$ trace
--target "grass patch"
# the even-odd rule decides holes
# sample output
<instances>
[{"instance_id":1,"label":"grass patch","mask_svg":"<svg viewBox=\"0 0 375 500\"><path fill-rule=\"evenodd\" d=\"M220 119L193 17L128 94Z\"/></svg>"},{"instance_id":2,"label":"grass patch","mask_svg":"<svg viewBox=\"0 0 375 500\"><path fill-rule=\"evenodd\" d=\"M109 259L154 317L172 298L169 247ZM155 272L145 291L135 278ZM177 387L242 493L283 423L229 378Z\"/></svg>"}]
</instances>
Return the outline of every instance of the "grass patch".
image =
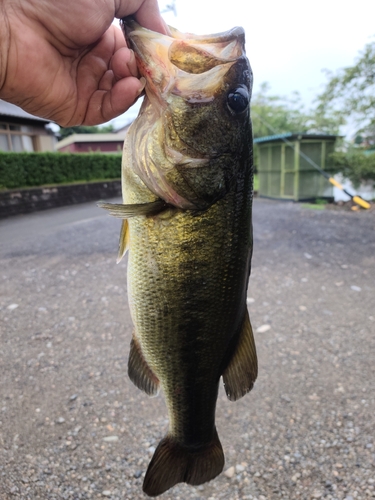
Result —
<instances>
[{"instance_id":1,"label":"grass patch","mask_svg":"<svg viewBox=\"0 0 375 500\"><path fill-rule=\"evenodd\" d=\"M324 210L325 208L325 204L318 204L308 203L310 204L305 203L307 204L302 204L302 207L305 208L315 210Z\"/></svg>"},{"instance_id":2,"label":"grass patch","mask_svg":"<svg viewBox=\"0 0 375 500\"><path fill-rule=\"evenodd\" d=\"M312 203L308 203L301 205L305 208L313 210L324 210L326 205L327 205L328 201L327 199L318 198Z\"/></svg>"}]
</instances>

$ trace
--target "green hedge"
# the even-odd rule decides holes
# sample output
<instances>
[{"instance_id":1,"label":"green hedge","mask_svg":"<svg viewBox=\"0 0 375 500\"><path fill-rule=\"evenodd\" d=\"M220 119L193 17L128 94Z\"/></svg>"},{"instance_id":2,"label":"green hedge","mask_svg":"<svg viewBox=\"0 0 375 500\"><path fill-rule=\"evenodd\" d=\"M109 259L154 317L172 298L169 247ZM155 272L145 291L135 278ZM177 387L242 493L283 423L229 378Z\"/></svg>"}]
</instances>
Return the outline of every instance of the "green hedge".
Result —
<instances>
[{"instance_id":1,"label":"green hedge","mask_svg":"<svg viewBox=\"0 0 375 500\"><path fill-rule=\"evenodd\" d=\"M121 154L106 154L94 153L82 154L60 153L10 153L0 152L0 189L9 189L25 187L35 187L45 185L72 183L72 182L116 179L121 177Z\"/></svg>"}]
</instances>

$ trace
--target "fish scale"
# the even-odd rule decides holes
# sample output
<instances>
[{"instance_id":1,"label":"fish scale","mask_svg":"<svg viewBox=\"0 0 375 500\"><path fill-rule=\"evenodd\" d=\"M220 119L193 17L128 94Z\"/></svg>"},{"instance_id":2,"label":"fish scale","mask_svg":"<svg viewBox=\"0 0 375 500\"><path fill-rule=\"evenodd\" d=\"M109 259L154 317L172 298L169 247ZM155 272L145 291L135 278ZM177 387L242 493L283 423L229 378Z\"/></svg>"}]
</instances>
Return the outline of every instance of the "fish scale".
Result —
<instances>
[{"instance_id":1,"label":"fish scale","mask_svg":"<svg viewBox=\"0 0 375 500\"><path fill-rule=\"evenodd\" d=\"M145 221L139 218L128 221L131 246L128 263L132 317L135 325L135 335L139 338L146 361L160 381L170 407L170 416L174 415L176 387L187 387L184 378L189 377L193 380L192 371L202 374L203 381L194 392L194 399L204 399L208 402L203 415L213 415L215 410L217 387L220 375L219 371L230 342L230 336L242 318L238 311L239 293L245 294L247 278L244 272L242 287L238 287L237 297L230 289L235 279L236 261L241 258L240 247L233 248L233 240L224 219L221 234L217 222L219 209L227 213L225 200L201 215L195 216L182 211L173 217L168 228L158 226L157 219ZM204 439L212 440L213 424L198 414L198 419L210 429L194 433L194 441L200 442ZM175 419L175 427L171 429L174 434L182 435L188 423L181 419ZM184 403L188 414L194 414L194 408L188 409L189 401ZM219 259L220 254L230 254L233 259ZM204 234L196 229L202 226L202 217L205 221ZM148 257L151 251L155 261L151 263ZM189 426L197 424L188 416ZM221 243L219 250L214 243L218 239ZM184 240L188 242L189 248L184 245ZM179 236L184 232L184 239Z\"/></svg>"}]
</instances>

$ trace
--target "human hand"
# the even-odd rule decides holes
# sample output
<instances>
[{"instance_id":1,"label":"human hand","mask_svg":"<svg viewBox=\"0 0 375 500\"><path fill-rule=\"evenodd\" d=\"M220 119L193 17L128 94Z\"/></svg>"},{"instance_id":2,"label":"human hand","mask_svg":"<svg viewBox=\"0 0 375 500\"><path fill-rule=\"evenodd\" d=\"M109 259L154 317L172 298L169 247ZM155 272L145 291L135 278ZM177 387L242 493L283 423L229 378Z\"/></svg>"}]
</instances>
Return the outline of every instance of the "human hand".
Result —
<instances>
[{"instance_id":1,"label":"human hand","mask_svg":"<svg viewBox=\"0 0 375 500\"><path fill-rule=\"evenodd\" d=\"M99 124L110 120L124 112L132 105L143 90L143 83L139 80L134 54L127 46L121 30L111 24L114 18L134 15L140 24L152 30L167 33L166 26L161 18L156 0L64 0L0 0L0 98L17 105L30 113L52 120L63 126Z\"/></svg>"}]
</instances>

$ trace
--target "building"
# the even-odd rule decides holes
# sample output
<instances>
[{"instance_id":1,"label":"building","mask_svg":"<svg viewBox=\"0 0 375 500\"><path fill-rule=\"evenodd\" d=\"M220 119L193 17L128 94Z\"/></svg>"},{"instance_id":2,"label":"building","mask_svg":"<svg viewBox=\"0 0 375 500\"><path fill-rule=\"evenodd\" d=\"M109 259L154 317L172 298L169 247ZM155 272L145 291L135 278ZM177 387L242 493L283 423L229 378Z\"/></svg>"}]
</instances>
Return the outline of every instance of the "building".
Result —
<instances>
[{"instance_id":1,"label":"building","mask_svg":"<svg viewBox=\"0 0 375 500\"><path fill-rule=\"evenodd\" d=\"M128 125L113 133L100 133L78 134L73 134L63 139L57 143L56 148L59 152L82 153L91 153L95 152L106 153L121 153L123 148L124 139L129 126Z\"/></svg>"},{"instance_id":2,"label":"building","mask_svg":"<svg viewBox=\"0 0 375 500\"><path fill-rule=\"evenodd\" d=\"M33 152L54 151L56 142L55 136L48 126L51 121L43 119L30 114L18 107L0 99L0 151L11 152Z\"/></svg>"},{"instance_id":3,"label":"building","mask_svg":"<svg viewBox=\"0 0 375 500\"><path fill-rule=\"evenodd\" d=\"M296 134L289 133L264 137L254 139L258 152L259 195L264 197L295 200L304 200L320 198L333 198L333 188L324 176L320 173L318 169L328 172L332 171L332 161L329 156L334 151L336 136L323 134Z\"/></svg>"}]
</instances>

